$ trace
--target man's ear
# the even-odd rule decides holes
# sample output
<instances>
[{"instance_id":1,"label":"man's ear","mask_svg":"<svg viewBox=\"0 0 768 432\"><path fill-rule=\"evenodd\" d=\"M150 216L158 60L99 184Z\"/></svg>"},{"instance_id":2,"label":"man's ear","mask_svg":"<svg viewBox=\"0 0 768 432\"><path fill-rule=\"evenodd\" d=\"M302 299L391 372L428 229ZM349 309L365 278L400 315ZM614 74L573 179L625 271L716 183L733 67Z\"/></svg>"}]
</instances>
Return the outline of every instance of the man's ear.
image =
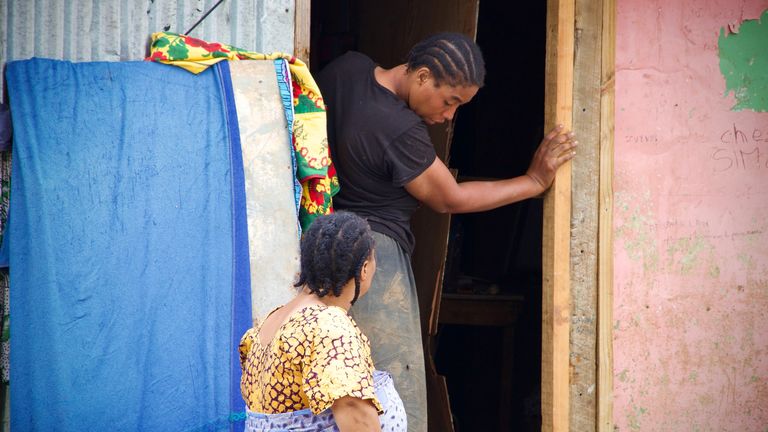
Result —
<instances>
[{"instance_id":1,"label":"man's ear","mask_svg":"<svg viewBox=\"0 0 768 432\"><path fill-rule=\"evenodd\" d=\"M426 67L420 67L416 72L417 82L418 80L419 85L422 85L426 83L432 76L430 69Z\"/></svg>"}]
</instances>

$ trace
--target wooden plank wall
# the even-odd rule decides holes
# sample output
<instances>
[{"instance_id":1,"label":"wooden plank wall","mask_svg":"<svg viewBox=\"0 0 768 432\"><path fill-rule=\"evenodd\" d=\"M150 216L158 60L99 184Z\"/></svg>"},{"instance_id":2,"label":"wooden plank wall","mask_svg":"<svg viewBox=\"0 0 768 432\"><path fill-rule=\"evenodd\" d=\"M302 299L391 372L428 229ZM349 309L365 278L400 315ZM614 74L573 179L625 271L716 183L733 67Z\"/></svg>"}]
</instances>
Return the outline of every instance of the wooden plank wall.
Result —
<instances>
[{"instance_id":1,"label":"wooden plank wall","mask_svg":"<svg viewBox=\"0 0 768 432\"><path fill-rule=\"evenodd\" d=\"M574 67L573 86L573 129L577 132L580 145L573 163L572 191L571 252L570 403L569 428L574 431L612 431L612 256L612 218L614 57L615 37L615 0L575 0Z\"/></svg>"},{"instance_id":2,"label":"wooden plank wall","mask_svg":"<svg viewBox=\"0 0 768 432\"><path fill-rule=\"evenodd\" d=\"M601 99L600 95L601 73L602 0L575 0L574 68L573 85L573 129L577 134L579 145L573 163L572 182L571 265L570 390L570 431L594 431L596 420L596 389L598 250L598 201L601 128Z\"/></svg>"},{"instance_id":3,"label":"wooden plank wall","mask_svg":"<svg viewBox=\"0 0 768 432\"><path fill-rule=\"evenodd\" d=\"M303 61L309 68L310 56L311 24L311 0L295 0L294 44L294 48L293 55Z\"/></svg>"},{"instance_id":4,"label":"wooden plank wall","mask_svg":"<svg viewBox=\"0 0 768 432\"><path fill-rule=\"evenodd\" d=\"M598 280L597 389L597 418L596 431L601 432L613 432L613 426L613 241L613 178L614 132L615 63L616 25L616 0L602 0L601 87L600 153L599 182Z\"/></svg>"},{"instance_id":5,"label":"wooden plank wall","mask_svg":"<svg viewBox=\"0 0 768 432\"><path fill-rule=\"evenodd\" d=\"M570 280L571 175L571 163L566 163L560 170L551 188L545 196L543 229L542 288L542 431L547 432L569 431L569 382ZM547 31L545 83L545 129L549 130L557 124L562 124L568 129L572 129L573 89L573 46L575 0L547 0Z\"/></svg>"},{"instance_id":6,"label":"wooden plank wall","mask_svg":"<svg viewBox=\"0 0 768 432\"><path fill-rule=\"evenodd\" d=\"M569 428L574 431L596 431L607 432L612 430L612 237L613 119L614 50L615 44L615 0L575 0L574 66L573 87L573 129L577 132L580 145L573 163L572 189L571 254L570 403Z\"/></svg>"}]
</instances>

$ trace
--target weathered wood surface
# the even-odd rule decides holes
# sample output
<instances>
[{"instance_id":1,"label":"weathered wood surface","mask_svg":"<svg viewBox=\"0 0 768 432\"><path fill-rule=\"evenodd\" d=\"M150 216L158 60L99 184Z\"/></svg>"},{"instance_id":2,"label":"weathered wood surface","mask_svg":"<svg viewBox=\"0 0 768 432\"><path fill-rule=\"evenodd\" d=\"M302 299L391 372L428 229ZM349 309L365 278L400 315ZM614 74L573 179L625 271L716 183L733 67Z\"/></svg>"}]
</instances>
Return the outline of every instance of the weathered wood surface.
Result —
<instances>
[{"instance_id":1,"label":"weathered wood surface","mask_svg":"<svg viewBox=\"0 0 768 432\"><path fill-rule=\"evenodd\" d=\"M594 431L596 418L597 291L598 287L598 214L601 128L601 84L602 0L576 0L574 46L574 85L573 129L576 133L580 144L577 149L577 156L573 161L572 186L571 249L571 308L570 353L571 376L570 389L570 431Z\"/></svg>"},{"instance_id":2,"label":"weathered wood surface","mask_svg":"<svg viewBox=\"0 0 768 432\"><path fill-rule=\"evenodd\" d=\"M597 411L596 430L600 432L613 432L613 426L613 174L614 140L615 60L616 28L616 10L615 0L602 0L602 23L601 99L599 193L598 270L598 280L597 389Z\"/></svg>"},{"instance_id":3,"label":"weathered wood surface","mask_svg":"<svg viewBox=\"0 0 768 432\"><path fill-rule=\"evenodd\" d=\"M570 244L571 206L571 162L561 167L552 186L545 196L543 229L542 292L542 432L566 432L569 427L569 343L570 321ZM574 0L547 0L547 60L545 82L545 129L549 130L557 124L562 124L568 129L572 129L574 16L575 8Z\"/></svg>"}]
</instances>

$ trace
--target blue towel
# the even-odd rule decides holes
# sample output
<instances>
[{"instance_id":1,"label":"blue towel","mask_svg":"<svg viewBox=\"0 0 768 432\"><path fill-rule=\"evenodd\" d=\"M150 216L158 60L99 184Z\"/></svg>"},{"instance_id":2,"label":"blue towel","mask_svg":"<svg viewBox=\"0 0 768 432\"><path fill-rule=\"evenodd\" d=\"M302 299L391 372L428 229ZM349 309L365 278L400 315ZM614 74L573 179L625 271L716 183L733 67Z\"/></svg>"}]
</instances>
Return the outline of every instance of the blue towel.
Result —
<instances>
[{"instance_id":1,"label":"blue towel","mask_svg":"<svg viewBox=\"0 0 768 432\"><path fill-rule=\"evenodd\" d=\"M99 430L142 431L242 430L244 408L238 386L237 340L250 325L250 294L242 190L242 166L238 159L239 145L226 63L195 76L181 69L153 63L79 63L36 59L8 63L7 79L14 129L14 142L10 212L12 221L7 230L12 285L11 372L12 377L11 420L13 430L95 431Z\"/></svg>"}]
</instances>

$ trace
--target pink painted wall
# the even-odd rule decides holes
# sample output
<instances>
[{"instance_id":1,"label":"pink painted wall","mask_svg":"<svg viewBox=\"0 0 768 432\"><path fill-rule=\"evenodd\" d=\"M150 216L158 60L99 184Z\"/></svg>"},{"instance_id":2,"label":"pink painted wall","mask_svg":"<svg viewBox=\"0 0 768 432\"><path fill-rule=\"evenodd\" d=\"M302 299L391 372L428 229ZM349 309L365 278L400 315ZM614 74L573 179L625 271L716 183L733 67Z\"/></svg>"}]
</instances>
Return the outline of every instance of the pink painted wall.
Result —
<instances>
[{"instance_id":1,"label":"pink painted wall","mask_svg":"<svg viewBox=\"0 0 768 432\"><path fill-rule=\"evenodd\" d=\"M733 94L725 95L725 81L719 68L718 39L720 28L758 18L768 7L767 0L617 0L614 249L614 422L618 431L768 431L768 112L732 111L735 101Z\"/></svg>"}]
</instances>

